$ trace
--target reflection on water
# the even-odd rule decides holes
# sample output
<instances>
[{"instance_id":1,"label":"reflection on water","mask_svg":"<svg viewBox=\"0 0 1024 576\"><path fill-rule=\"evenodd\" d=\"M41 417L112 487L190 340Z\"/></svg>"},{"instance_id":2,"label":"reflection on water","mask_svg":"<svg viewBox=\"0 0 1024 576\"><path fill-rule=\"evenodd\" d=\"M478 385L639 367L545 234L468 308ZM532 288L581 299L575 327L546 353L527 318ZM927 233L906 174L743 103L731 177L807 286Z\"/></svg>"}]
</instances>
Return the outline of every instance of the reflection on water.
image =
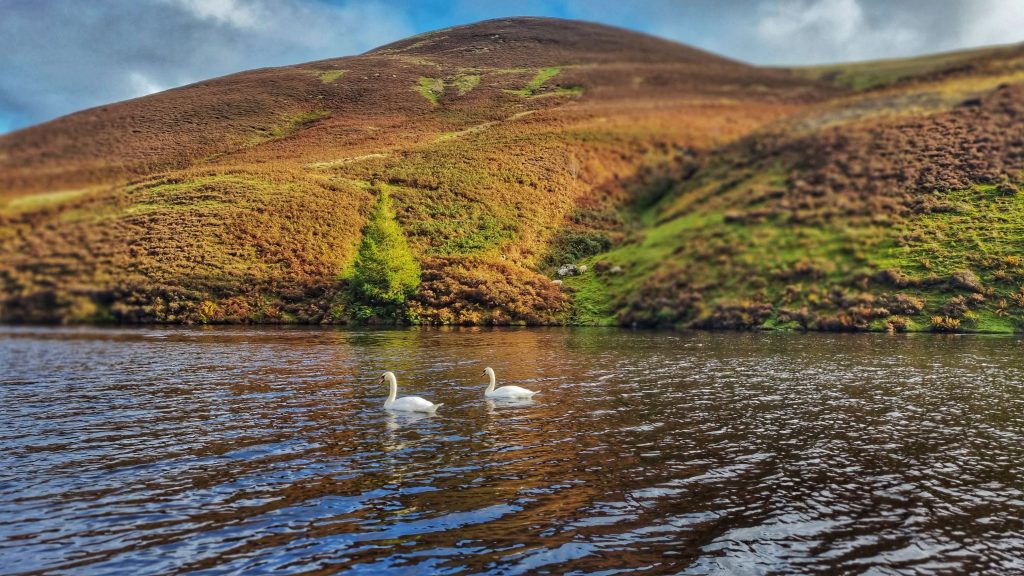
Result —
<instances>
[{"instance_id":1,"label":"reflection on water","mask_svg":"<svg viewBox=\"0 0 1024 576\"><path fill-rule=\"evenodd\" d=\"M685 334L588 329L343 331L218 329L61 330L3 328L0 335L0 570L6 573L118 574L351 572L532 574L550 572L731 574L869 572L878 574L1024 572L1024 348L1019 338L800 334ZM402 392L446 403L435 416L388 413L380 409L388 390L376 381L383 368L396 371ZM484 364L495 367L501 384L518 384L540 392L534 401L485 401Z\"/></svg>"}]
</instances>

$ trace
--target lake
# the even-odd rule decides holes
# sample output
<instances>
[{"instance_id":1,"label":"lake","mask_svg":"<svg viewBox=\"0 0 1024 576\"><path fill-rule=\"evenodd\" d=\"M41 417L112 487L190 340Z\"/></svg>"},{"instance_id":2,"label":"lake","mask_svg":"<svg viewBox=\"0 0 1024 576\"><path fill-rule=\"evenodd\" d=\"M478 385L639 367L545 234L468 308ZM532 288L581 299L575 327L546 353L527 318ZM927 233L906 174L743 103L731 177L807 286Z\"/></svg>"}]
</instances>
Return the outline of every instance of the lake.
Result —
<instances>
[{"instance_id":1,"label":"lake","mask_svg":"<svg viewBox=\"0 0 1024 576\"><path fill-rule=\"evenodd\" d=\"M7 574L345 573L360 574L611 574L1024 573L1024 343L1020 337L858 334L647 332L610 329L432 329L378 330L209 328L65 329L0 327L0 569ZM377 379L384 369L396 371L400 391L445 404L433 417L391 414L381 409L387 390ZM495 368L499 382L540 390L532 403L492 403L483 399L485 364Z\"/></svg>"}]
</instances>

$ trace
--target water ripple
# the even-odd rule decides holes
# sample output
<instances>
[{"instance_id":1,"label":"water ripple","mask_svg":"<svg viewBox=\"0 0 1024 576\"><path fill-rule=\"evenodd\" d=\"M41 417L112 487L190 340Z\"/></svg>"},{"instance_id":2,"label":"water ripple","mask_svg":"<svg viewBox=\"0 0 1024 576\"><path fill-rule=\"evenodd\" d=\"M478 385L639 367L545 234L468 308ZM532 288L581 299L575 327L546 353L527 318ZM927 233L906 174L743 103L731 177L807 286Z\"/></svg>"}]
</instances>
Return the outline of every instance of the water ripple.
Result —
<instances>
[{"instance_id":1,"label":"water ripple","mask_svg":"<svg viewBox=\"0 0 1024 576\"><path fill-rule=\"evenodd\" d=\"M0 571L11 574L346 573L458 574L618 573L643 574L1021 573L1024 569L1024 378L1019 338L847 335L669 333L558 329L487 330L139 329L134 330L1 328L0 344ZM376 382L381 369L397 371L402 391L446 403L436 416L390 414L379 409L385 392ZM485 402L480 368L493 365L502 380L542 391L533 402Z\"/></svg>"}]
</instances>

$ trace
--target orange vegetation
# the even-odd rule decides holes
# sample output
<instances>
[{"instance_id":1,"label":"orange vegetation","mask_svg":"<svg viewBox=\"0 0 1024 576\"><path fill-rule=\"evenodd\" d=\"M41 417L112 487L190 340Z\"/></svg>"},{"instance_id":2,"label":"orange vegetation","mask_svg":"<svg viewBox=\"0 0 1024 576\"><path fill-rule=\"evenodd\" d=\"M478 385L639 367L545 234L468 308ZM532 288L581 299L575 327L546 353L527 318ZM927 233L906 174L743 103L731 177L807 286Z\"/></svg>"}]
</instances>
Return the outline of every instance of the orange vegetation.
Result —
<instances>
[{"instance_id":1,"label":"orange vegetation","mask_svg":"<svg viewBox=\"0 0 1024 576\"><path fill-rule=\"evenodd\" d=\"M610 322L641 325L951 330L1016 326L1024 269L1013 251L1024 234L1023 222L1004 218L1017 209L1024 145L1021 123L1024 50L1013 48L928 59L794 71L753 67L664 40L592 23L516 17L423 34L353 57L241 73L90 110L0 137L0 320L32 322L343 322L351 320L348 284L364 227L379 193L390 195L398 223L424 275L406 310L427 323L533 324ZM592 272L553 283L559 265L588 263ZM974 269L978 285L961 282Z\"/></svg>"}]
</instances>

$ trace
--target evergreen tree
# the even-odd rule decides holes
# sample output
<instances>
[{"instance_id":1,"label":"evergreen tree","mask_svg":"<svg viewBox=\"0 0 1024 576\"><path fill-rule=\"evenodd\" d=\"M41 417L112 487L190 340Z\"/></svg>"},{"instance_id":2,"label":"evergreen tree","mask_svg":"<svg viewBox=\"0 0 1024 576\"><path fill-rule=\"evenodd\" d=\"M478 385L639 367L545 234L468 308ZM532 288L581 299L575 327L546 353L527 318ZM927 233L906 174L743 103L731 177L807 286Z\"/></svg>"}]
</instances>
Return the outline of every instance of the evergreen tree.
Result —
<instances>
[{"instance_id":1,"label":"evergreen tree","mask_svg":"<svg viewBox=\"0 0 1024 576\"><path fill-rule=\"evenodd\" d=\"M404 302L413 295L420 281L420 268L414 258L396 218L389 196L386 191L382 191L367 222L355 262L352 283L353 292L356 300L374 309L359 315L395 316Z\"/></svg>"}]
</instances>

